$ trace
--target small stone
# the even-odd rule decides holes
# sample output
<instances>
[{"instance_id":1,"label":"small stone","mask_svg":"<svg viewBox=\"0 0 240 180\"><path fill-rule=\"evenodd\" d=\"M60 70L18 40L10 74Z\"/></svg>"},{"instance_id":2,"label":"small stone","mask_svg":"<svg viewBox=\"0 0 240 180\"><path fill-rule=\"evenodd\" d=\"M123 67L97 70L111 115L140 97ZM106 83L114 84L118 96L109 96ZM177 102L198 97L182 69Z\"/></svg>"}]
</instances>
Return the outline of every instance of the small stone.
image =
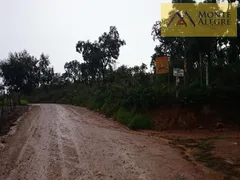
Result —
<instances>
[{"instance_id":1,"label":"small stone","mask_svg":"<svg viewBox=\"0 0 240 180\"><path fill-rule=\"evenodd\" d=\"M4 144L0 143L0 149L3 149L4 148Z\"/></svg>"},{"instance_id":2,"label":"small stone","mask_svg":"<svg viewBox=\"0 0 240 180\"><path fill-rule=\"evenodd\" d=\"M216 125L217 130L218 129L220 129L224 128L224 125L223 124L218 122Z\"/></svg>"},{"instance_id":3,"label":"small stone","mask_svg":"<svg viewBox=\"0 0 240 180\"><path fill-rule=\"evenodd\" d=\"M199 123L198 129L203 129L203 126L200 124Z\"/></svg>"},{"instance_id":4,"label":"small stone","mask_svg":"<svg viewBox=\"0 0 240 180\"><path fill-rule=\"evenodd\" d=\"M225 160L226 163L233 165L235 163L233 162L232 161L228 159L229 160Z\"/></svg>"}]
</instances>

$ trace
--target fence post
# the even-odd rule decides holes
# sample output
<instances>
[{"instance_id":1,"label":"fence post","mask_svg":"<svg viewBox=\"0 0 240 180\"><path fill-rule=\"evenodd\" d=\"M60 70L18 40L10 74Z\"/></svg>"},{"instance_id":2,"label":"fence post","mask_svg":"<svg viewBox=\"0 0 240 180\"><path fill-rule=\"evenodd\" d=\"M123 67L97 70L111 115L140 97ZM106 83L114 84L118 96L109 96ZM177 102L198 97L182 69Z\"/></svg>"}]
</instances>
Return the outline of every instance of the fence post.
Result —
<instances>
[{"instance_id":1,"label":"fence post","mask_svg":"<svg viewBox=\"0 0 240 180\"><path fill-rule=\"evenodd\" d=\"M1 110L1 117L3 117L4 113L4 106L5 96L5 92L3 95L2 105Z\"/></svg>"}]
</instances>

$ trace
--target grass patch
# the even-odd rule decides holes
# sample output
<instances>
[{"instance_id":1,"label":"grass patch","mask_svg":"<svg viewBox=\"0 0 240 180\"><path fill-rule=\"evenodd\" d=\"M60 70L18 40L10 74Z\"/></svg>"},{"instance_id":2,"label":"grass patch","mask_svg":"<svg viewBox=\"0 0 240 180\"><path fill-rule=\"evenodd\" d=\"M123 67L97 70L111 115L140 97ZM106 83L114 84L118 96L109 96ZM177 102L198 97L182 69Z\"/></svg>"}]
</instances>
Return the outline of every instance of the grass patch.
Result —
<instances>
[{"instance_id":1,"label":"grass patch","mask_svg":"<svg viewBox=\"0 0 240 180\"><path fill-rule=\"evenodd\" d=\"M214 148L212 141L214 139L210 138L212 139L176 139L171 142L171 144L184 146L185 148L184 147L185 150L190 148L196 150L194 154L192 154L193 158L197 161L202 163L209 168L213 169L213 170L221 172L225 174L226 175L226 179L233 179L236 177L240 178L240 173L233 164L229 164L224 161L224 159L217 157L215 157L212 153L212 151ZM186 157L183 158L186 159Z\"/></svg>"},{"instance_id":2,"label":"grass patch","mask_svg":"<svg viewBox=\"0 0 240 180\"><path fill-rule=\"evenodd\" d=\"M132 117L128 126L132 129L151 129L153 125L151 120L150 117L149 117L145 115L138 114L136 115L133 117Z\"/></svg>"},{"instance_id":3,"label":"grass patch","mask_svg":"<svg viewBox=\"0 0 240 180\"><path fill-rule=\"evenodd\" d=\"M135 130L138 129L151 129L153 126L151 119L148 116L140 114L136 114L134 110L130 111L122 107L121 107L114 116L115 119L119 122L126 125L130 128Z\"/></svg>"},{"instance_id":4,"label":"grass patch","mask_svg":"<svg viewBox=\"0 0 240 180\"><path fill-rule=\"evenodd\" d=\"M28 101L26 100L20 100L20 104L23 105L28 105Z\"/></svg>"},{"instance_id":5,"label":"grass patch","mask_svg":"<svg viewBox=\"0 0 240 180\"><path fill-rule=\"evenodd\" d=\"M104 113L106 116L106 117L110 117L114 115L114 112L116 112L118 108L118 104L111 103L107 103L105 102L100 109L100 112Z\"/></svg>"},{"instance_id":6,"label":"grass patch","mask_svg":"<svg viewBox=\"0 0 240 180\"><path fill-rule=\"evenodd\" d=\"M131 123L131 119L134 115L134 112L127 111L125 108L122 107L121 106L115 115L115 119L119 122L126 125L129 125L130 121Z\"/></svg>"}]
</instances>

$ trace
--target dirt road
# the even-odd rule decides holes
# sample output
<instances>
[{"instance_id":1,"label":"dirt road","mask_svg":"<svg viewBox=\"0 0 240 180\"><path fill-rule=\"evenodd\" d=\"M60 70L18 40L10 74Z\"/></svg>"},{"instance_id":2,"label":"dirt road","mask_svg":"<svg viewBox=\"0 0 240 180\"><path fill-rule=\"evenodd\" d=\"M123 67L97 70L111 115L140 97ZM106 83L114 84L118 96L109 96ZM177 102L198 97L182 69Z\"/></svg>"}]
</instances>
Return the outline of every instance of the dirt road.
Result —
<instances>
[{"instance_id":1,"label":"dirt road","mask_svg":"<svg viewBox=\"0 0 240 180\"><path fill-rule=\"evenodd\" d=\"M15 134L7 138L0 152L0 180L35 180L79 179L100 179L104 180L111 179L122 180L129 179L160 180L201 179L205 179L203 173L199 168L187 161L181 158L179 151L170 147L166 142L133 132L125 128L117 123L106 119L84 108L76 108L72 106L67 106L52 104L44 104L39 105L34 105L19 123L17 130Z\"/></svg>"}]
</instances>

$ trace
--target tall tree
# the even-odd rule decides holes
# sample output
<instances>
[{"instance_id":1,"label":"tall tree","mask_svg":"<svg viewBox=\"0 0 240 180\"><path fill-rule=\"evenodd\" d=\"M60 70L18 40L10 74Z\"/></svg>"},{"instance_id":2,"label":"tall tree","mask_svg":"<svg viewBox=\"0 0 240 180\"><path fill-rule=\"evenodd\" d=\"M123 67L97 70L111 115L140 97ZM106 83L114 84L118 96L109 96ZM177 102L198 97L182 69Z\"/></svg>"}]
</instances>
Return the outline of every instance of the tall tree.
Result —
<instances>
[{"instance_id":1,"label":"tall tree","mask_svg":"<svg viewBox=\"0 0 240 180\"><path fill-rule=\"evenodd\" d=\"M38 61L35 57L31 56L25 49L24 51L17 53L9 53L9 54L8 58L0 63L1 76L3 77L3 81L5 86L6 86L11 90L16 92L19 94L19 98L21 93L27 94L31 93L34 88L38 86L39 82L39 69L37 65Z\"/></svg>"},{"instance_id":2,"label":"tall tree","mask_svg":"<svg viewBox=\"0 0 240 180\"><path fill-rule=\"evenodd\" d=\"M96 78L105 80L105 76L106 74L107 68L111 68L115 65L116 61L119 57L120 47L126 44L124 40L121 40L118 32L116 27L115 26L111 26L109 31L107 34L106 32L101 35L98 39L98 41L94 41L93 43L89 41L83 42L85 41L79 41L76 46L76 51L83 55L83 59L88 67L88 71L92 81L94 81Z\"/></svg>"},{"instance_id":3,"label":"tall tree","mask_svg":"<svg viewBox=\"0 0 240 180\"><path fill-rule=\"evenodd\" d=\"M50 65L49 56L42 53L39 60L38 64L40 76L40 85L42 86L46 86L50 85L52 80L53 80L54 71L53 67L50 67Z\"/></svg>"},{"instance_id":4,"label":"tall tree","mask_svg":"<svg viewBox=\"0 0 240 180\"><path fill-rule=\"evenodd\" d=\"M118 59L120 51L120 47L126 44L126 42L120 38L119 33L117 30L118 29L114 26L111 26L109 31L107 34L106 32L101 35L98 40L99 45L102 53L100 54L102 55L101 58L100 63L101 61L101 68L103 79L105 79L105 74L107 67L109 67L115 64L117 59Z\"/></svg>"},{"instance_id":5,"label":"tall tree","mask_svg":"<svg viewBox=\"0 0 240 180\"><path fill-rule=\"evenodd\" d=\"M76 46L76 51L83 55L83 60L84 60L88 70L89 75L91 78L92 83L97 78L97 74L99 73L100 64L100 60L102 56L103 56L98 43L96 41L92 43L93 42L88 41L84 42L85 41L79 41Z\"/></svg>"},{"instance_id":6,"label":"tall tree","mask_svg":"<svg viewBox=\"0 0 240 180\"><path fill-rule=\"evenodd\" d=\"M68 81L69 80L70 82L74 82L74 83L81 80L81 64L76 60L75 60L65 63L64 67L65 71L64 75Z\"/></svg>"}]
</instances>

